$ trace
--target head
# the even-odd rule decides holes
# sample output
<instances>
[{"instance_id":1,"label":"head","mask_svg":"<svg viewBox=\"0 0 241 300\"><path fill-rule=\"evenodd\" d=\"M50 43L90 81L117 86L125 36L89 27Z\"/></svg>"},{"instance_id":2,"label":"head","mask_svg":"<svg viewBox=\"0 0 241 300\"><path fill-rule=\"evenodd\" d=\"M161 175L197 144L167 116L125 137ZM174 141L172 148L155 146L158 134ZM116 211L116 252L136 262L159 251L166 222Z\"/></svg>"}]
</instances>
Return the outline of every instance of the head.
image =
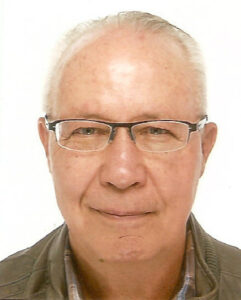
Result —
<instances>
[{"instance_id":1,"label":"head","mask_svg":"<svg viewBox=\"0 0 241 300\"><path fill-rule=\"evenodd\" d=\"M39 118L39 132L46 154L50 171L53 177L57 201L62 214L68 226L71 244L75 252L81 256L109 261L147 260L168 251L176 245L179 238L185 236L186 225L193 203L199 179L203 173L208 156L214 144L216 135L216 125L209 122L202 130L191 133L188 143L180 150L154 153L140 150L131 139L126 128L118 128L114 140L100 151L85 152L73 151L62 148L57 144L54 133L46 129L44 119ZM75 29L68 38L67 46L60 56L51 76L45 108L50 120L78 118L114 122L131 122L169 119L197 123L206 113L204 76L196 45L190 36L158 17L140 13L125 13L93 23L83 31Z\"/></svg>"}]
</instances>

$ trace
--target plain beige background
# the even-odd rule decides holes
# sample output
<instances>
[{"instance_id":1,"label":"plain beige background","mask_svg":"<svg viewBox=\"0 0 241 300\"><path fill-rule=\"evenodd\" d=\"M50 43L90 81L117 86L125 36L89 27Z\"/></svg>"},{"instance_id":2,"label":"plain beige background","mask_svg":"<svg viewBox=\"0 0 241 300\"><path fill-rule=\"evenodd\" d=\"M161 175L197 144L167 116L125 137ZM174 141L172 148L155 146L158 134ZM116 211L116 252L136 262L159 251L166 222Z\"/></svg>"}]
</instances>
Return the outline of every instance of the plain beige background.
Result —
<instances>
[{"instance_id":1,"label":"plain beige background","mask_svg":"<svg viewBox=\"0 0 241 300\"><path fill-rule=\"evenodd\" d=\"M239 0L176 0L156 1L124 0L120 1L94 0L83 1L72 0L64 1L0 0L0 7L0 50L0 194L0 259L18 250L30 246L54 228L63 222L56 205L54 193L43 150L38 137L37 128L37 118L42 115L41 104L49 65L55 44L64 32L79 22L124 10L141 10L160 15L192 35L200 43L207 66L209 110L210 119L218 124L219 132L217 143L208 163L206 172L201 180L193 211L200 222L209 233L223 241L241 247L240 229L241 225L240 211L241 207L240 177L241 161L241 103L241 20L240 15L241 5Z\"/></svg>"}]
</instances>

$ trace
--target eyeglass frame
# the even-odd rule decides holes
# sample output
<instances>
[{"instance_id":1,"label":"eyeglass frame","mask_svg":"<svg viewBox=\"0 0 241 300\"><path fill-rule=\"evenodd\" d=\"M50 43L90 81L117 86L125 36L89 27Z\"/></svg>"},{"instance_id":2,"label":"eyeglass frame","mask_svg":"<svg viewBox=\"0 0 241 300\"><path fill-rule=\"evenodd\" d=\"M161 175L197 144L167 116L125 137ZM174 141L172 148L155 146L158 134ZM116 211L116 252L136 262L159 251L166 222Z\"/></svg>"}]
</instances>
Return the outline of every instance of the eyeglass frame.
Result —
<instances>
[{"instance_id":1,"label":"eyeglass frame","mask_svg":"<svg viewBox=\"0 0 241 300\"><path fill-rule=\"evenodd\" d=\"M107 145L114 140L116 132L116 128L121 127L128 128L128 130L130 137L133 142L135 142L135 138L132 132L132 127L136 126L136 125L148 123L153 122L173 122L180 123L188 125L188 129L189 129L188 135L186 143L183 147L189 142L190 136L191 133L202 129L206 124L208 120L208 115L204 115L200 120L200 121L196 123L192 123L187 121L184 121L168 119L149 120L133 122L111 122L96 120L80 118L61 119L50 122L48 120L48 115L46 114L44 118L46 127L49 131L53 131L55 134L56 139L57 143L58 141L56 134L56 126L58 123L72 121L88 121L107 125L112 128L109 137L109 138L106 144ZM96 150L83 150L71 149L67 148L62 145L59 145L63 148L69 150L82 152L93 151L98 151L102 149L103 148ZM179 147L178 149L172 150L174 151L180 149ZM142 151L146 151L148 150L144 150Z\"/></svg>"}]
</instances>

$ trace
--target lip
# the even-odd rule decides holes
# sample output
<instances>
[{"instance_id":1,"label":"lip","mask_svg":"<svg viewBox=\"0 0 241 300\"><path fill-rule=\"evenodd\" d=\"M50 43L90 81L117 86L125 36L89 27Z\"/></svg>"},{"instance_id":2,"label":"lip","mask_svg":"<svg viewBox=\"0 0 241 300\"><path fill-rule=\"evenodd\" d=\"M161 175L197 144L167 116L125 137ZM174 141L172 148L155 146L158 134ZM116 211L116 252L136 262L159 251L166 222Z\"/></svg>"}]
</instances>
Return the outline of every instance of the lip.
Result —
<instances>
[{"instance_id":1,"label":"lip","mask_svg":"<svg viewBox=\"0 0 241 300\"><path fill-rule=\"evenodd\" d=\"M153 213L154 212L148 211L125 211L107 210L97 209L91 208L98 213L103 216L111 219L122 220L133 220L142 218L147 216Z\"/></svg>"}]
</instances>

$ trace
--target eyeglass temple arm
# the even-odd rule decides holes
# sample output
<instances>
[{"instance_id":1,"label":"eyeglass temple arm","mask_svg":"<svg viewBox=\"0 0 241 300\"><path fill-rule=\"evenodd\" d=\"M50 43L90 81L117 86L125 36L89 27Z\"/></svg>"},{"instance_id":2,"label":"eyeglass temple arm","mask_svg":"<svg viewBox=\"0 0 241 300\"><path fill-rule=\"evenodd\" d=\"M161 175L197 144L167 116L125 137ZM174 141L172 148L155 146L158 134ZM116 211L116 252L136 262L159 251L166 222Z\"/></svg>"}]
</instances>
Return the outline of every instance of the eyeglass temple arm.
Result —
<instances>
[{"instance_id":1,"label":"eyeglass temple arm","mask_svg":"<svg viewBox=\"0 0 241 300\"><path fill-rule=\"evenodd\" d=\"M206 114L198 123L194 124L189 124L189 127L191 132L195 131L200 130L204 127L208 120L208 116Z\"/></svg>"},{"instance_id":2,"label":"eyeglass temple arm","mask_svg":"<svg viewBox=\"0 0 241 300\"><path fill-rule=\"evenodd\" d=\"M46 113L44 117L45 119L45 125L47 129L55 132L56 124L56 122L49 123L47 114Z\"/></svg>"}]
</instances>

